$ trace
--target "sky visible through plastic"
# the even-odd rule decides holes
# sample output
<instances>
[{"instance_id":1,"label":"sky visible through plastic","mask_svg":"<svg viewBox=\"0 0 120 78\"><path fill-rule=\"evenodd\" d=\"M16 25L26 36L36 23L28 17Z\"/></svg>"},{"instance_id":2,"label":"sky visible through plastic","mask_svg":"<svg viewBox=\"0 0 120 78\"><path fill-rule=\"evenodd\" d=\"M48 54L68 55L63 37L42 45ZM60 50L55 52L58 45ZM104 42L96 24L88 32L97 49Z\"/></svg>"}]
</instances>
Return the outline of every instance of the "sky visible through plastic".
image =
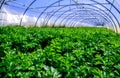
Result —
<instances>
[{"instance_id":1,"label":"sky visible through plastic","mask_svg":"<svg viewBox=\"0 0 120 78\"><path fill-rule=\"evenodd\" d=\"M3 19L7 20L7 22L8 24L13 23L11 24L34 25L41 25L45 24L50 25L61 25L76 26L87 25L91 26L102 25L113 25L117 23L119 24L120 22L120 13L118 12L119 11L120 11L120 1L118 0L108 0L110 3L108 3L106 0L71 0L61 0L59 3L58 0L36 0L30 7L29 5L35 0L6 0L5 4L3 5L2 10L6 12L8 14L6 15L4 14L0 16ZM117 8L118 11L115 11L117 10L110 4L111 3ZM96 2L97 2L103 5L102 7L101 5L94 3ZM2 19L2 23L0 24L5 24L5 23ZM25 13L25 11L29 6L29 8ZM91 4L91 6L87 5L85 4ZM52 3L54 5L50 6ZM111 12L111 13L108 11L109 9ZM105 8L103 7L107 7L107 9ZM113 13L114 15L110 14ZM49 6L51 7L46 7ZM116 18L113 17L115 16ZM112 19L109 18L111 17ZM104 12L105 10L105 14ZM39 20L38 18L39 16ZM116 20L117 18L117 22ZM58 19L60 20L57 20ZM115 22L112 22L113 21Z\"/></svg>"}]
</instances>

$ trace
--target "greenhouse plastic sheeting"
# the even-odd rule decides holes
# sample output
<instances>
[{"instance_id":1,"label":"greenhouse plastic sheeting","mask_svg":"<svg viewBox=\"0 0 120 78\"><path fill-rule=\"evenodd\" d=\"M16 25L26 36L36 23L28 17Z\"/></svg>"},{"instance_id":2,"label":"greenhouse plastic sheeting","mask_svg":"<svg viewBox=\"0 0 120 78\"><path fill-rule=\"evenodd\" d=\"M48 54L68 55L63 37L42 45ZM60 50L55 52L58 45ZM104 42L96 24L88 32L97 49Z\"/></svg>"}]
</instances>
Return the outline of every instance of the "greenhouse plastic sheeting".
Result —
<instances>
[{"instance_id":1,"label":"greenhouse plastic sheeting","mask_svg":"<svg viewBox=\"0 0 120 78\"><path fill-rule=\"evenodd\" d=\"M77 26L98 26L96 27L103 26L108 26L112 28L117 30L119 28L120 24L120 1L118 0L1 0L0 3L0 25L16 25L33 26L41 26L45 25L56 26Z\"/></svg>"}]
</instances>

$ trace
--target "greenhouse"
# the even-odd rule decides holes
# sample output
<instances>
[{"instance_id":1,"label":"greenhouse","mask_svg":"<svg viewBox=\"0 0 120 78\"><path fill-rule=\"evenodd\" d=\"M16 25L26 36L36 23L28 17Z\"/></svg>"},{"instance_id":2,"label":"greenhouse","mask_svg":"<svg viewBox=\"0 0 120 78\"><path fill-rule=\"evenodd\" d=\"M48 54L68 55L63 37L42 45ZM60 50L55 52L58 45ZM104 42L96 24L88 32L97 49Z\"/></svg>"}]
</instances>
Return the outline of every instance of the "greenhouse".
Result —
<instances>
[{"instance_id":1,"label":"greenhouse","mask_svg":"<svg viewBox=\"0 0 120 78\"><path fill-rule=\"evenodd\" d=\"M120 76L120 0L0 0L0 78L119 78Z\"/></svg>"},{"instance_id":2,"label":"greenhouse","mask_svg":"<svg viewBox=\"0 0 120 78\"><path fill-rule=\"evenodd\" d=\"M0 16L0 24L3 25L15 24L20 25L26 25L39 26L44 25L57 26L59 25L64 26L62 25L71 26L107 26L118 31L120 27L120 6L120 1L118 0L81 0L51 0L53 1L45 0L46 1L32 0L27 1L19 0L1 0L0 11L1 15Z\"/></svg>"}]
</instances>

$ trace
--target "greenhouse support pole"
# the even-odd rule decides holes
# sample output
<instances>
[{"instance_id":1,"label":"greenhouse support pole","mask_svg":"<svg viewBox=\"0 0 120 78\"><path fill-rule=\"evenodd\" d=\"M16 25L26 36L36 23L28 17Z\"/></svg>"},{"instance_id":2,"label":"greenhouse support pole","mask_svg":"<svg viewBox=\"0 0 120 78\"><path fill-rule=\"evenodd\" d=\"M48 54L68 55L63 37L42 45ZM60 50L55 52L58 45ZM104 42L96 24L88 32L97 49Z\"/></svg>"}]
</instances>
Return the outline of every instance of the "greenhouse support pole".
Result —
<instances>
[{"instance_id":1,"label":"greenhouse support pole","mask_svg":"<svg viewBox=\"0 0 120 78\"><path fill-rule=\"evenodd\" d=\"M2 7L5 1L6 0L2 0L1 2L0 0L0 11Z\"/></svg>"}]
</instances>

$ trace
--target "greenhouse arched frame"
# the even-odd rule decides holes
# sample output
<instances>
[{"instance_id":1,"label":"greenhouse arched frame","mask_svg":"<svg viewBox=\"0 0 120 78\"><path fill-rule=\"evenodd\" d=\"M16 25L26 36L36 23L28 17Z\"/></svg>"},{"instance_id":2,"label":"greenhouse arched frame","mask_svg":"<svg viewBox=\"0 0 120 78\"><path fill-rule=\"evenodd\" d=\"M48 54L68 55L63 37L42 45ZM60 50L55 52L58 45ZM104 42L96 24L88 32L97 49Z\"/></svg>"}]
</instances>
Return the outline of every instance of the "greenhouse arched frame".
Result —
<instances>
[{"instance_id":1,"label":"greenhouse arched frame","mask_svg":"<svg viewBox=\"0 0 120 78\"><path fill-rule=\"evenodd\" d=\"M120 1L118 0L28 0L24 1L20 0L1 0L0 3L0 25L4 26L5 25L11 25L30 26L46 26L44 25L51 26L65 26L72 27L87 26L91 26L100 27L98 26L108 27L115 30L117 32L119 32L120 30L120 7Z\"/></svg>"}]
</instances>

